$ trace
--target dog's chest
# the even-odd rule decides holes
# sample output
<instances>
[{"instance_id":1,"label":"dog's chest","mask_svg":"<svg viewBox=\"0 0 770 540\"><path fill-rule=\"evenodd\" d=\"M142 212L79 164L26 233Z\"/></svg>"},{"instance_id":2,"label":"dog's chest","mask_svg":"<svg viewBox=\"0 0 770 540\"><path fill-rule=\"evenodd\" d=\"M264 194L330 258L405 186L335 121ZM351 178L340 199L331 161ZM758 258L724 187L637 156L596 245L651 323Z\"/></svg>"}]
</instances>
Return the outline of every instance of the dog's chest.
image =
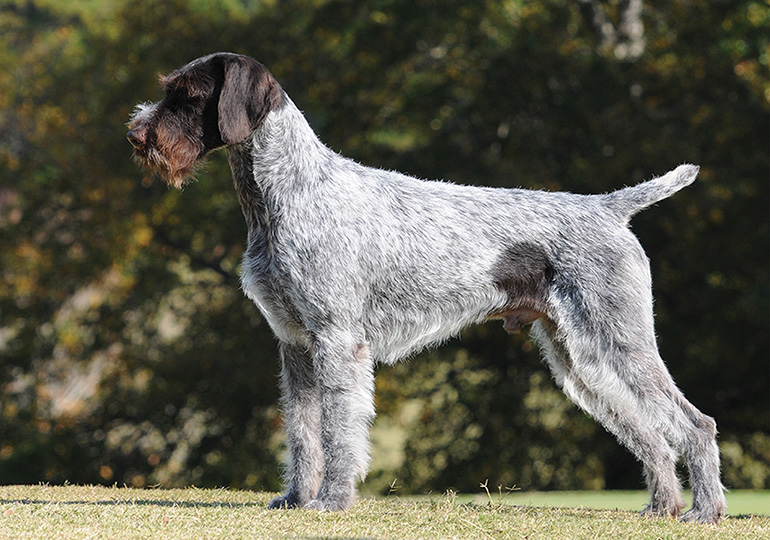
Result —
<instances>
[{"instance_id":1,"label":"dog's chest","mask_svg":"<svg viewBox=\"0 0 770 540\"><path fill-rule=\"evenodd\" d=\"M266 245L261 246L252 244L249 250L244 254L241 281L243 290L247 297L255 303L260 310L278 339L288 343L307 344L309 337L302 323L296 307L290 298L286 275L271 257Z\"/></svg>"}]
</instances>

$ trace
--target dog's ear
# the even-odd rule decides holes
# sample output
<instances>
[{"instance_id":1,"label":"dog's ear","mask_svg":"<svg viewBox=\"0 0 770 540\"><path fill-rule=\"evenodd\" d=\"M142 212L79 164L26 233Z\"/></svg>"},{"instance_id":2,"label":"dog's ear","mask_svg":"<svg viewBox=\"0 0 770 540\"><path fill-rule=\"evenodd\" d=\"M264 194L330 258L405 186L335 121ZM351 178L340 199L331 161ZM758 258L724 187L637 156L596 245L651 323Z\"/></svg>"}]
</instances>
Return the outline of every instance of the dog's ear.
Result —
<instances>
[{"instance_id":1,"label":"dog's ear","mask_svg":"<svg viewBox=\"0 0 770 540\"><path fill-rule=\"evenodd\" d=\"M218 104L218 125L222 141L227 145L237 143L243 140L260 125L269 112L280 103L280 87L267 69L261 64L250 58L242 56L234 56L224 61L224 80Z\"/></svg>"}]
</instances>

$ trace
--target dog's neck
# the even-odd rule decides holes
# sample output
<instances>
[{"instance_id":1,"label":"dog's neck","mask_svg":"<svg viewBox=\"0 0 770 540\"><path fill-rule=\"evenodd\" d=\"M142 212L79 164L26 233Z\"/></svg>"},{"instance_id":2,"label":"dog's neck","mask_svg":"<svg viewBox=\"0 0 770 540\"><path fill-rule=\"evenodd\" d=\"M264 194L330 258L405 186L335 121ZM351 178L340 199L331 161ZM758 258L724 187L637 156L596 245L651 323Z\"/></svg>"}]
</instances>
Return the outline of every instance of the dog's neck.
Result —
<instances>
[{"instance_id":1,"label":"dog's neck","mask_svg":"<svg viewBox=\"0 0 770 540\"><path fill-rule=\"evenodd\" d=\"M264 228L269 224L268 213L279 210L284 204L291 204L292 193L310 186L327 176L322 164L330 162L324 156L332 157L337 155L318 139L302 113L285 93L280 104L268 114L262 124L243 143L228 147L228 157L240 203L250 231L255 227Z\"/></svg>"},{"instance_id":2,"label":"dog's neck","mask_svg":"<svg viewBox=\"0 0 770 540\"><path fill-rule=\"evenodd\" d=\"M253 134L252 152L254 180L268 197L278 197L282 194L302 188L307 188L319 180L323 172L322 167L327 160L323 158L332 152L320 141L301 112L285 93L280 105L269 113L262 124Z\"/></svg>"}]
</instances>

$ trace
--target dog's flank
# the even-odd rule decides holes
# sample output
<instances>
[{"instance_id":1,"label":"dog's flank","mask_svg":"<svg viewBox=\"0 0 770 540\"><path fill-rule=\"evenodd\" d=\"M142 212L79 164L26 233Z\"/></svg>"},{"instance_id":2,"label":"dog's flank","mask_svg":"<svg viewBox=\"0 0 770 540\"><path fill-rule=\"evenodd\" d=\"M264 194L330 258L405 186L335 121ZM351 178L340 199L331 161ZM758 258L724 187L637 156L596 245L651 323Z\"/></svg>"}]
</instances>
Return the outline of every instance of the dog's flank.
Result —
<instances>
[{"instance_id":1,"label":"dog's flank","mask_svg":"<svg viewBox=\"0 0 770 540\"><path fill-rule=\"evenodd\" d=\"M473 187L415 179L398 173L365 167L342 157L323 145L281 87L261 64L244 56L221 53L196 60L163 79L166 95L158 104L140 107L130 124L129 138L140 161L177 187L210 150L225 145L248 231L242 278L243 291L257 304L279 340L282 368L283 410L288 437L287 492L269 505L274 508L302 506L329 510L347 509L355 500L355 481L365 476L369 462L368 430L374 415L374 362L390 363L457 334L463 327L492 318L502 319L505 331L516 331L529 324L557 383L573 401L590 413L642 462L652 499L645 513L677 516L684 505L675 466L680 455L686 459L694 494L693 506L682 519L715 522L726 512L720 479L715 422L692 406L676 387L658 353L655 338L649 265L643 250L626 225L632 214L675 193L696 179L698 168L686 164L652 181L601 196Z\"/></svg>"}]
</instances>

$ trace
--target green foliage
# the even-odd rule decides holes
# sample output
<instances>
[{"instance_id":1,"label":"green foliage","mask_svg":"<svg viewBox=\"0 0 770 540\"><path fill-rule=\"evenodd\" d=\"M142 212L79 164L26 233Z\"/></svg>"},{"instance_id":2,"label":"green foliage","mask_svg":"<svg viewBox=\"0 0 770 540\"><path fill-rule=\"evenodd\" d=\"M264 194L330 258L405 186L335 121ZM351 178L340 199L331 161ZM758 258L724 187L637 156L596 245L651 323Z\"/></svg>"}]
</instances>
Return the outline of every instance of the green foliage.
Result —
<instances>
[{"instance_id":1,"label":"green foliage","mask_svg":"<svg viewBox=\"0 0 770 540\"><path fill-rule=\"evenodd\" d=\"M770 482L768 466L770 462L770 435L762 432L756 432L744 436L739 439L735 437L729 438L721 444L721 450L725 473L725 480L728 485L738 485L754 489L761 489L766 487Z\"/></svg>"},{"instance_id":2,"label":"green foliage","mask_svg":"<svg viewBox=\"0 0 770 540\"><path fill-rule=\"evenodd\" d=\"M240 2L228 0L116 1L7 0L0 13L0 482L77 482L278 488L278 425L275 346L268 327L238 289L238 267L246 231L221 153L182 194L137 171L124 138L125 124L136 101L160 98L156 77L200 55L222 49L250 54L268 65L328 145L367 164L466 183L601 192L653 176L687 160L702 165L700 180L680 196L640 215L632 224L652 259L660 346L665 360L688 398L720 423L727 487L770 487L767 442L769 425L768 290L768 10L763 2L674 1L662 6L644 4L644 52L633 61L601 43L574 3L562 0L481 2L419 0ZM378 408L399 432L398 460L372 475L383 483L392 472L405 491L477 490L479 482L535 488L637 487L639 468L596 424L567 403L552 385L528 339L508 336L492 323L468 330L460 340L380 373ZM607 3L608 17L616 22L615 3Z\"/></svg>"},{"instance_id":3,"label":"green foliage","mask_svg":"<svg viewBox=\"0 0 770 540\"><path fill-rule=\"evenodd\" d=\"M396 400L400 394L420 404L419 414L407 425L410 432L405 445L403 465L398 472L399 483L418 493L427 492L442 486L466 492L476 492L480 481L487 479L494 486L539 486L543 489L599 489L603 487L603 467L595 451L588 450L598 427L564 399L538 364L531 342L516 340L506 347L502 340L493 340L497 346L498 359L479 356L483 352L452 348L435 351L408 365L400 365L379 385L379 401ZM482 330L500 332L496 326Z\"/></svg>"}]
</instances>

